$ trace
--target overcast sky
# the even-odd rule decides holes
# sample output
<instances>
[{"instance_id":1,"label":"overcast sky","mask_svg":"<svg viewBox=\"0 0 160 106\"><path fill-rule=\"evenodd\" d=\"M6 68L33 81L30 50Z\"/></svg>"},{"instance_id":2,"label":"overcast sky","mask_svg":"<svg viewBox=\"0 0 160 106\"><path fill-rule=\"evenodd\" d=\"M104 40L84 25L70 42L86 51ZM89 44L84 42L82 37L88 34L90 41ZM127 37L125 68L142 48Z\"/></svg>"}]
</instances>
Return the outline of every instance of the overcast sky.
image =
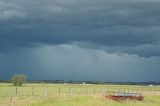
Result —
<instances>
[{"instance_id":1,"label":"overcast sky","mask_svg":"<svg viewBox=\"0 0 160 106\"><path fill-rule=\"evenodd\" d=\"M10 79L11 76L16 73L22 73L27 75L30 80L38 79L45 80L79 80L102 81L160 81L160 0L43 0L39 1L35 0L0 0L0 79Z\"/></svg>"}]
</instances>

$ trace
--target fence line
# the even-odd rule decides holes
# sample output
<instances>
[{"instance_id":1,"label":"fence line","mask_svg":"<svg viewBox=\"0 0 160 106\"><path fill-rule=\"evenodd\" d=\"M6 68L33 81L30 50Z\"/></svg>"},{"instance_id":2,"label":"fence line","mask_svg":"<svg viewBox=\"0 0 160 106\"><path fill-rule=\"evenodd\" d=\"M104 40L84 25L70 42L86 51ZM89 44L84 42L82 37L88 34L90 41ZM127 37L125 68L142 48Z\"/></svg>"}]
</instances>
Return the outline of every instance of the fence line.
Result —
<instances>
[{"instance_id":1,"label":"fence line","mask_svg":"<svg viewBox=\"0 0 160 106\"><path fill-rule=\"evenodd\" d=\"M85 88L87 87L82 88L66 87L67 88L57 87L57 88L55 87L52 91L52 87L51 89L43 87L40 88L32 87L30 91L32 92L26 91L25 93L24 91L20 89L24 89L20 87L15 87L15 90L12 90L11 94L10 95L10 103L14 102L13 101L14 94L16 96L22 96L20 95L26 96L24 95L29 96L37 96L42 94L45 97L47 97L51 95L55 95L59 94L57 95L66 94L70 95L79 94L87 94L85 95L94 94L107 94L105 93L109 91L114 92L142 92L143 89L139 89L127 88L118 89L114 88L99 88L91 87ZM32 95L29 95L30 94Z\"/></svg>"}]
</instances>

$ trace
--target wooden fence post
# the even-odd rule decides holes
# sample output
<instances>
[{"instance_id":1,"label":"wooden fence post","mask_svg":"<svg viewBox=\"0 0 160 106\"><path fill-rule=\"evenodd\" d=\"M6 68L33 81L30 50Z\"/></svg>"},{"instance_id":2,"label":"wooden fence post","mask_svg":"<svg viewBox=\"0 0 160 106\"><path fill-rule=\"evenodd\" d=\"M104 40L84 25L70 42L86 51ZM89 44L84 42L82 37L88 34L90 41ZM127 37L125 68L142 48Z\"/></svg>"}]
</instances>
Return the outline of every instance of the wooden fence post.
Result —
<instances>
[{"instance_id":1,"label":"wooden fence post","mask_svg":"<svg viewBox=\"0 0 160 106\"><path fill-rule=\"evenodd\" d=\"M13 92L11 90L10 100L10 104L9 102L10 106L12 106L13 100Z\"/></svg>"},{"instance_id":2,"label":"wooden fence post","mask_svg":"<svg viewBox=\"0 0 160 106\"><path fill-rule=\"evenodd\" d=\"M35 88L33 86L32 91L32 96L34 96L34 92Z\"/></svg>"},{"instance_id":3,"label":"wooden fence post","mask_svg":"<svg viewBox=\"0 0 160 106\"><path fill-rule=\"evenodd\" d=\"M69 88L68 91L69 95L71 95L71 88Z\"/></svg>"},{"instance_id":4,"label":"wooden fence post","mask_svg":"<svg viewBox=\"0 0 160 106\"><path fill-rule=\"evenodd\" d=\"M18 87L17 86L15 91L16 93L16 97L18 93Z\"/></svg>"},{"instance_id":5,"label":"wooden fence post","mask_svg":"<svg viewBox=\"0 0 160 106\"><path fill-rule=\"evenodd\" d=\"M59 90L59 96L61 92L61 91L60 87Z\"/></svg>"},{"instance_id":6,"label":"wooden fence post","mask_svg":"<svg viewBox=\"0 0 160 106\"><path fill-rule=\"evenodd\" d=\"M95 94L95 89L94 87L93 93Z\"/></svg>"}]
</instances>

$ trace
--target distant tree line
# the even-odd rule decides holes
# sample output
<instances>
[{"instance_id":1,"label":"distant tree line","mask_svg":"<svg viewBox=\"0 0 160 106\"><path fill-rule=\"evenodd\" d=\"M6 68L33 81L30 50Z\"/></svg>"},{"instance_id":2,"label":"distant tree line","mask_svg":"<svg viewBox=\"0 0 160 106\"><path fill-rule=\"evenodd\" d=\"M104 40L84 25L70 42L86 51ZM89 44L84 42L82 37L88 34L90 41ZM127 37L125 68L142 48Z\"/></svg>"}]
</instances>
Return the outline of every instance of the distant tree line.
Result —
<instances>
[{"instance_id":1,"label":"distant tree line","mask_svg":"<svg viewBox=\"0 0 160 106\"><path fill-rule=\"evenodd\" d=\"M89 84L101 84L116 85L160 85L160 82L110 82L96 81L75 81L71 80L67 81L63 80L29 80L28 83L53 83L62 84L66 83L71 84L84 84L82 83Z\"/></svg>"},{"instance_id":2,"label":"distant tree line","mask_svg":"<svg viewBox=\"0 0 160 106\"><path fill-rule=\"evenodd\" d=\"M160 85L160 82L111 82L95 81L78 81L68 80L70 81L62 80L29 80L27 81L27 76L24 74L14 74L11 79L12 80L0 80L0 83L13 83L14 86L21 86L25 83L28 82L26 83L53 83L62 84L66 83L71 84L101 84L116 85Z\"/></svg>"}]
</instances>

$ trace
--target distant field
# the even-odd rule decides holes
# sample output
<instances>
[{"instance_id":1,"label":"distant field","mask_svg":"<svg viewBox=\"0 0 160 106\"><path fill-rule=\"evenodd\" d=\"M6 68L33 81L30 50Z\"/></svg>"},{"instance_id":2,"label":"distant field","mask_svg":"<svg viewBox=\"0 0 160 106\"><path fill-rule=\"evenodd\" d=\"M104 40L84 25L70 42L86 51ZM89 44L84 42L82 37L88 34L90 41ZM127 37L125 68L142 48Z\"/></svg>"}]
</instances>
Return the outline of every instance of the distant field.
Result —
<instances>
[{"instance_id":1,"label":"distant field","mask_svg":"<svg viewBox=\"0 0 160 106\"><path fill-rule=\"evenodd\" d=\"M103 85L83 84L26 84L22 87L18 87L18 88L12 86L12 84L6 84L0 83L0 106L51 106L160 106L160 86L151 86L153 87L147 86L142 86L122 85ZM137 101L131 101L117 102L110 100L106 99L104 96L107 91L111 91L132 92L136 92L141 93L145 96L144 101L139 102Z\"/></svg>"}]
</instances>

